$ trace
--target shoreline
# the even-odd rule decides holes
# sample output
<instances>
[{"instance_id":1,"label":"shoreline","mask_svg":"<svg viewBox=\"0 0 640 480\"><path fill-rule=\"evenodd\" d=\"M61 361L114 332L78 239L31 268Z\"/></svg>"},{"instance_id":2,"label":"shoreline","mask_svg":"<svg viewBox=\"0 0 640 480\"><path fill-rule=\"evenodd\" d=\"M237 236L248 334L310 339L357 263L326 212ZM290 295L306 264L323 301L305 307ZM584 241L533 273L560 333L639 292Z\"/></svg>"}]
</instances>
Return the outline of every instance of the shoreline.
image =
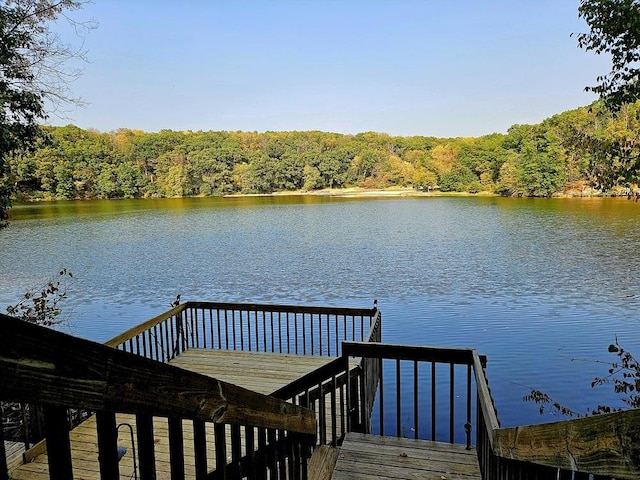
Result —
<instances>
[{"instance_id":1,"label":"shoreline","mask_svg":"<svg viewBox=\"0 0 640 480\"><path fill-rule=\"evenodd\" d=\"M499 196L498 194L487 192L481 192L473 194L468 192L459 192L421 191L408 187L392 187L385 189L368 189L360 187L350 187L346 188L339 188L315 190L308 191L304 190L290 191L284 191L260 194L233 194L223 195L223 198L252 197L293 196L320 196L341 197L345 198L350 197L429 197L462 196Z\"/></svg>"},{"instance_id":2,"label":"shoreline","mask_svg":"<svg viewBox=\"0 0 640 480\"><path fill-rule=\"evenodd\" d=\"M411 187L393 187L377 189L370 189L359 187L347 187L316 190L281 191L268 193L235 193L217 196L188 196L166 197L133 197L135 199L185 198L233 198L303 196L319 196L341 198L383 198L406 197L503 197L497 193L486 191L476 193L464 192L443 192L439 190L425 191L417 190ZM564 193L557 193L547 197L518 197L521 198L612 198L629 196L624 192L612 192L604 193L590 189L588 191L570 190ZM115 198L69 198L65 199L59 198L16 198L12 200L17 204L24 204L44 202L95 200L123 200L131 197L119 197ZM638 198L637 194L634 198Z\"/></svg>"}]
</instances>

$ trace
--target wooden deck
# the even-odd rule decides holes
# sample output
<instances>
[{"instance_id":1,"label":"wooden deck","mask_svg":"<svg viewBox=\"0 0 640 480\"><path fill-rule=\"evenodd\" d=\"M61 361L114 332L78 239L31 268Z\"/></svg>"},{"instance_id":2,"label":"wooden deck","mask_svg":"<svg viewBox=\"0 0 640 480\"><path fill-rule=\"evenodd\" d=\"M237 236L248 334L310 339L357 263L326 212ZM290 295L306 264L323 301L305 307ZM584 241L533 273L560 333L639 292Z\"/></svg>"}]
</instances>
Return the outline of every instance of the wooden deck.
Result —
<instances>
[{"instance_id":1,"label":"wooden deck","mask_svg":"<svg viewBox=\"0 0 640 480\"><path fill-rule=\"evenodd\" d=\"M4 441L4 446L7 460L7 464L10 469L22 463L22 455L25 450L24 443L18 442Z\"/></svg>"},{"instance_id":2,"label":"wooden deck","mask_svg":"<svg viewBox=\"0 0 640 480\"><path fill-rule=\"evenodd\" d=\"M202 349L189 349L170 362L172 365L222 380L264 394L269 394L333 360L335 357L306 356L300 355Z\"/></svg>"},{"instance_id":3,"label":"wooden deck","mask_svg":"<svg viewBox=\"0 0 640 480\"><path fill-rule=\"evenodd\" d=\"M305 356L250 352L191 349L183 353L170 363L175 366L213 377L265 394L273 392L294 380L333 360L333 357ZM73 430L70 434L73 462L74 480L96 480L100 478L98 462L96 425L95 417L91 417ZM154 418L154 430L157 476L158 480L170 478L168 427L167 419ZM31 463L18 466L10 472L11 478L18 480L48 480L48 462L46 452L36 457ZM120 463L120 478L126 479L132 478L134 464L129 430L125 427L119 429L119 444L127 448L127 452ZM193 430L191 421L183 421L186 478L196 478L193 466ZM135 416L119 414L116 422L131 425L136 434ZM209 442L207 456L212 462L215 457L213 442ZM207 425L207 436L214 437L213 425Z\"/></svg>"},{"instance_id":4,"label":"wooden deck","mask_svg":"<svg viewBox=\"0 0 640 480\"><path fill-rule=\"evenodd\" d=\"M339 451L337 463L332 478L338 480L399 479L468 480L481 480L481 475L475 449L467 450L464 446L438 442L348 433Z\"/></svg>"}]
</instances>

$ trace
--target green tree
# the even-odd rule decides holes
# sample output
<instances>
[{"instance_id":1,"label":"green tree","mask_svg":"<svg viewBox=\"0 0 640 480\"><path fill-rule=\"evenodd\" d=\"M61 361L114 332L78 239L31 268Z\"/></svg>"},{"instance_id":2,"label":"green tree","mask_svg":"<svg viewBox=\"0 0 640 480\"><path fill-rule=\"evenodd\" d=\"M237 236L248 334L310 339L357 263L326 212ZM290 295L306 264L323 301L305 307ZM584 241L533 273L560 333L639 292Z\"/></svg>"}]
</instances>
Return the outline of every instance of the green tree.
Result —
<instances>
[{"instance_id":1,"label":"green tree","mask_svg":"<svg viewBox=\"0 0 640 480\"><path fill-rule=\"evenodd\" d=\"M597 85L585 89L594 92L606 100L608 106L616 110L622 105L633 102L640 97L640 0L581 0L578 10L579 16L585 20L590 29L588 33L581 33L576 35L579 47L597 54L605 53L611 56L612 67L610 73L596 77Z\"/></svg>"},{"instance_id":2,"label":"green tree","mask_svg":"<svg viewBox=\"0 0 640 480\"><path fill-rule=\"evenodd\" d=\"M305 165L303 172L304 176L304 180L303 189L309 191L317 189L322 187L322 180L321 175L318 169L310 165Z\"/></svg>"},{"instance_id":3,"label":"green tree","mask_svg":"<svg viewBox=\"0 0 640 480\"><path fill-rule=\"evenodd\" d=\"M602 98L609 109L627 116L627 112L621 112L628 104L632 104L640 99L640 0L581 0L578 12L590 28L589 32L576 35L579 47L597 54L605 53L611 57L611 72L597 77L597 85L585 89L595 92ZM605 144L591 142L592 158L594 165L594 183L601 188L607 188L620 183L629 186L640 183L640 156L636 147L637 135L634 142L629 142L628 134L624 139L617 138L611 139Z\"/></svg>"},{"instance_id":4,"label":"green tree","mask_svg":"<svg viewBox=\"0 0 640 480\"><path fill-rule=\"evenodd\" d=\"M599 109L597 104L593 107L598 126L584 132L580 140L580 145L589 157L593 184L605 190L617 185L631 187L640 183L640 101L620 106L617 112L612 112L605 109Z\"/></svg>"},{"instance_id":5,"label":"green tree","mask_svg":"<svg viewBox=\"0 0 640 480\"><path fill-rule=\"evenodd\" d=\"M273 191L275 178L273 166L273 159L264 153L262 152L257 152L251 156L248 168L246 172L245 180L246 190L249 193L270 193Z\"/></svg>"},{"instance_id":6,"label":"green tree","mask_svg":"<svg viewBox=\"0 0 640 480\"><path fill-rule=\"evenodd\" d=\"M521 174L517 157L514 153L507 161L503 163L500 169L497 187L498 194L513 196L523 196L527 193L521 180Z\"/></svg>"},{"instance_id":7,"label":"green tree","mask_svg":"<svg viewBox=\"0 0 640 480\"><path fill-rule=\"evenodd\" d=\"M461 164L457 164L452 169L441 175L439 183L441 190L446 192L449 191L469 191L469 187L473 184L475 190L476 188L475 183L478 182L478 177L467 167Z\"/></svg>"},{"instance_id":8,"label":"green tree","mask_svg":"<svg viewBox=\"0 0 640 480\"><path fill-rule=\"evenodd\" d=\"M64 63L71 58L83 58L83 52L61 42L59 38L48 26L60 16L68 17L65 12L80 8L84 2L80 0L21 0L10 2L4 2L0 7L0 89L0 227L5 224L11 195L15 187L9 168L9 158L24 149L33 148L41 133L37 123L46 118L45 101L51 102L55 108L66 103L79 101L70 95L69 83L80 75L78 70L64 70ZM86 24L74 24L78 27L92 27Z\"/></svg>"},{"instance_id":9,"label":"green tree","mask_svg":"<svg viewBox=\"0 0 640 480\"><path fill-rule=\"evenodd\" d=\"M438 178L436 174L432 171L422 166L416 166L414 170L412 181L413 187L417 189L424 190L432 190L438 183Z\"/></svg>"},{"instance_id":10,"label":"green tree","mask_svg":"<svg viewBox=\"0 0 640 480\"><path fill-rule=\"evenodd\" d=\"M565 155L559 138L543 125L515 125L510 128L504 143L505 147L511 150L515 154L504 163L500 170L499 189L502 193L514 196L550 196L563 188L566 181L566 174Z\"/></svg>"}]
</instances>

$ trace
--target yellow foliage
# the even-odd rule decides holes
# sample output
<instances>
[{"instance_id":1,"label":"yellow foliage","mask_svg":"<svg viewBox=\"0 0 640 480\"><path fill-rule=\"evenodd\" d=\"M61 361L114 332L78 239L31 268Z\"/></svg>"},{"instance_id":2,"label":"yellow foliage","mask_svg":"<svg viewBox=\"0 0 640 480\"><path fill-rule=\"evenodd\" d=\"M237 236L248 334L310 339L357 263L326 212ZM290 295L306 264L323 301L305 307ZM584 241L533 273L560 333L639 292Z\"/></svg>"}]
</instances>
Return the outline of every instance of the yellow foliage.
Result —
<instances>
[{"instance_id":1,"label":"yellow foliage","mask_svg":"<svg viewBox=\"0 0 640 480\"><path fill-rule=\"evenodd\" d=\"M451 171L454 165L458 163L458 155L460 150L459 147L448 144L443 145L439 145L433 148L430 152L431 159L430 164L437 172L441 176Z\"/></svg>"}]
</instances>

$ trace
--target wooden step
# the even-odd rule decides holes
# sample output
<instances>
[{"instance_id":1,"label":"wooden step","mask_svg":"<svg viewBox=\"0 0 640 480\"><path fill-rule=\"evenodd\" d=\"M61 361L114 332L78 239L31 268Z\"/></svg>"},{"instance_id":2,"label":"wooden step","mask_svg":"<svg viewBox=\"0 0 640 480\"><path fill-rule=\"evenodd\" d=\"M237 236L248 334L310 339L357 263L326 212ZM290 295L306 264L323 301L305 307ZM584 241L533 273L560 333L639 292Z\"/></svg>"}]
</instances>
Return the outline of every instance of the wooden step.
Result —
<instances>
[{"instance_id":1,"label":"wooden step","mask_svg":"<svg viewBox=\"0 0 640 480\"><path fill-rule=\"evenodd\" d=\"M336 463L338 455L338 449L327 445L319 445L314 451L309 461L307 471L309 480L327 480L331 479Z\"/></svg>"},{"instance_id":2,"label":"wooden step","mask_svg":"<svg viewBox=\"0 0 640 480\"><path fill-rule=\"evenodd\" d=\"M462 445L402 438L384 437L354 433L348 433L340 449L335 469L332 478L338 480L409 479L442 480L481 480L481 475L475 449L468 450Z\"/></svg>"}]
</instances>

